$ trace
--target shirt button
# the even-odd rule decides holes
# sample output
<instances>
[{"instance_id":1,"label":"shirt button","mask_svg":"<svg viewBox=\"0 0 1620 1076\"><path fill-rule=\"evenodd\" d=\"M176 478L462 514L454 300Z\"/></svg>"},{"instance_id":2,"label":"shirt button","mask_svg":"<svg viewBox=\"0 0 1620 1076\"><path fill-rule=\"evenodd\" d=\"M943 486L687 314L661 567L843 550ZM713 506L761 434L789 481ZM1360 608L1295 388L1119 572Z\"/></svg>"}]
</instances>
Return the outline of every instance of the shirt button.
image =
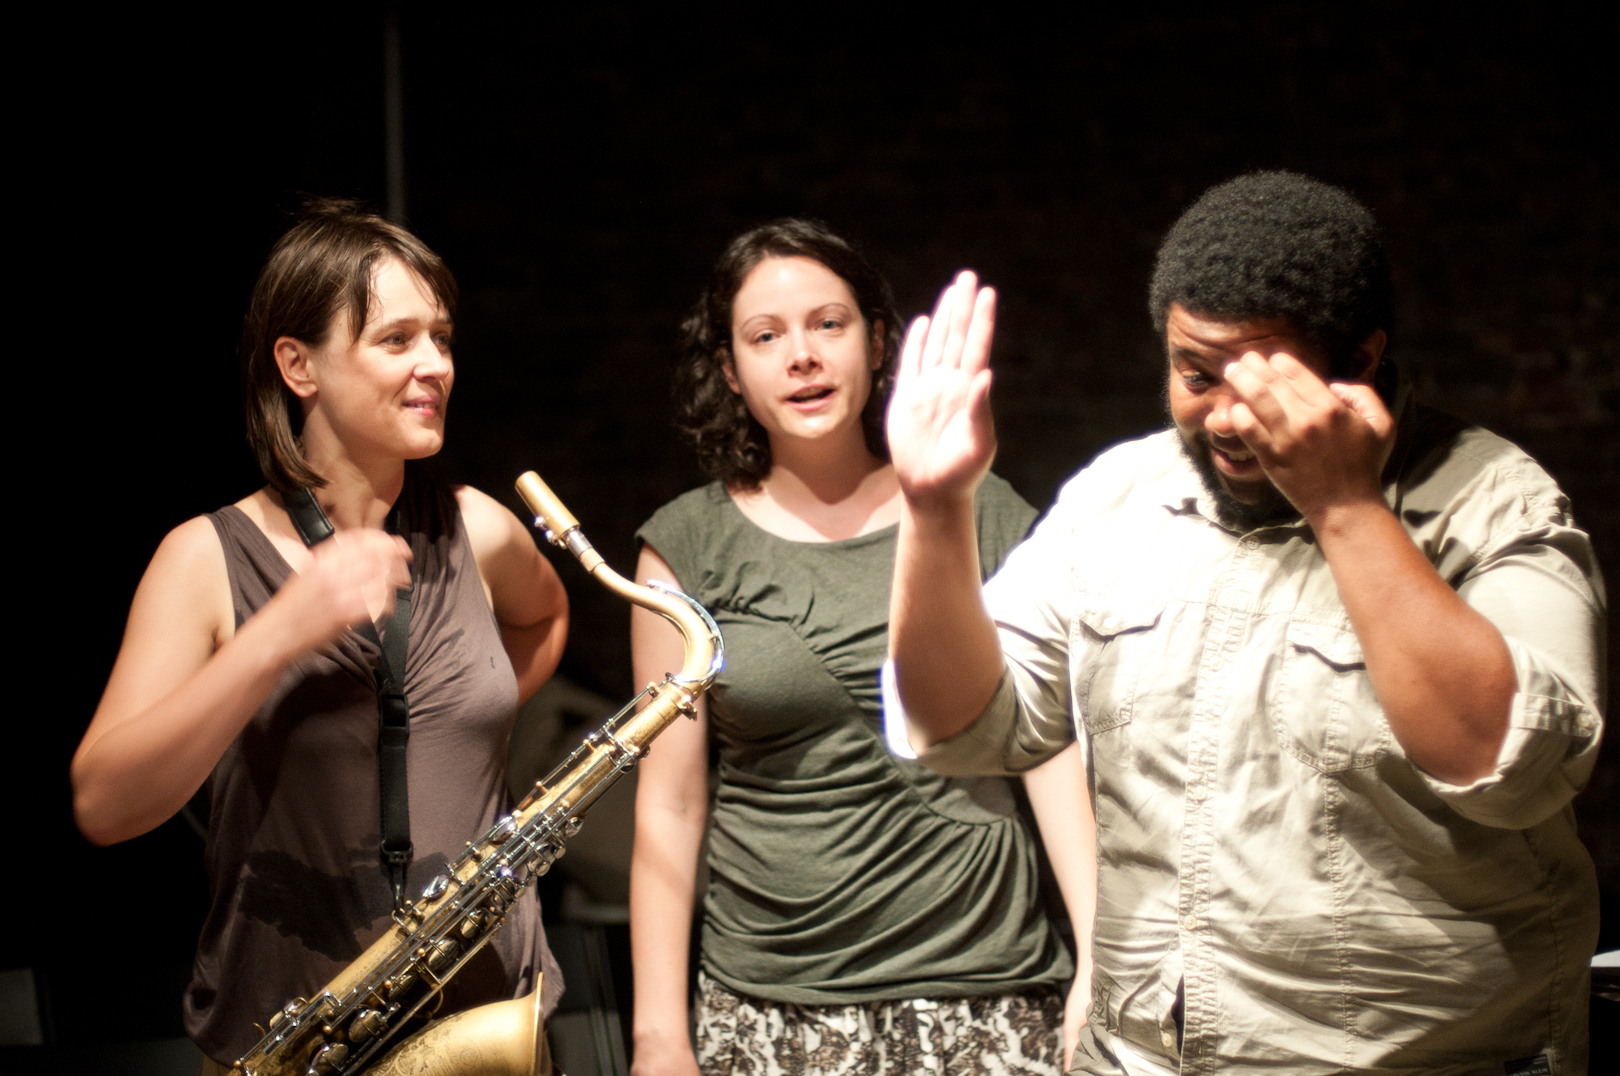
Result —
<instances>
[{"instance_id":1,"label":"shirt button","mask_svg":"<svg viewBox=\"0 0 1620 1076\"><path fill-rule=\"evenodd\" d=\"M1172 1031L1166 1030L1161 1032L1161 1040L1164 1046L1167 1051L1174 1051L1176 1047L1176 1036Z\"/></svg>"},{"instance_id":2,"label":"shirt button","mask_svg":"<svg viewBox=\"0 0 1620 1076\"><path fill-rule=\"evenodd\" d=\"M1190 914L1182 918L1181 922L1181 926L1188 931L1195 930L1199 924L1196 916Z\"/></svg>"},{"instance_id":3,"label":"shirt button","mask_svg":"<svg viewBox=\"0 0 1620 1076\"><path fill-rule=\"evenodd\" d=\"M1189 790L1189 794L1192 799L1197 802L1204 802L1208 797L1209 793L1207 788L1203 786L1195 786Z\"/></svg>"}]
</instances>

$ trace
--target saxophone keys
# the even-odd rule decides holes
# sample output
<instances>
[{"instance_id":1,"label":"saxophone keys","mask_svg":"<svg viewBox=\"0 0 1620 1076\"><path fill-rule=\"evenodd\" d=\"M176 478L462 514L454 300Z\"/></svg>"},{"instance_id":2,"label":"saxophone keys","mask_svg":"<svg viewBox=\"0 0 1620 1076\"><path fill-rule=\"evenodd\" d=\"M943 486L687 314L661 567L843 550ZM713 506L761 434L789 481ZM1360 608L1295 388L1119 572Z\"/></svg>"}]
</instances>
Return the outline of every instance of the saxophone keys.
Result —
<instances>
[{"instance_id":1,"label":"saxophone keys","mask_svg":"<svg viewBox=\"0 0 1620 1076\"><path fill-rule=\"evenodd\" d=\"M464 918L459 928L459 932L464 938L471 939L478 934L485 921L486 917L484 913L477 911L472 911Z\"/></svg>"},{"instance_id":2,"label":"saxophone keys","mask_svg":"<svg viewBox=\"0 0 1620 1076\"><path fill-rule=\"evenodd\" d=\"M393 912L393 921L407 934L412 934L424 920L426 915L420 904L406 900L401 907Z\"/></svg>"},{"instance_id":3,"label":"saxophone keys","mask_svg":"<svg viewBox=\"0 0 1620 1076\"><path fill-rule=\"evenodd\" d=\"M349 1025L348 1036L351 1042L358 1044L369 1040L382 1030L384 1021L381 1013L372 1009L363 1009L355 1015Z\"/></svg>"},{"instance_id":4,"label":"saxophone keys","mask_svg":"<svg viewBox=\"0 0 1620 1076\"><path fill-rule=\"evenodd\" d=\"M442 971L453 963L459 952L460 947L458 943L449 939L443 939L431 947L426 959L428 968L435 973Z\"/></svg>"},{"instance_id":5,"label":"saxophone keys","mask_svg":"<svg viewBox=\"0 0 1620 1076\"><path fill-rule=\"evenodd\" d=\"M294 998L287 1003L270 1018L269 1029L274 1029L287 1018L296 1014L307 1004L307 1000L303 998Z\"/></svg>"},{"instance_id":6,"label":"saxophone keys","mask_svg":"<svg viewBox=\"0 0 1620 1076\"><path fill-rule=\"evenodd\" d=\"M422 892L422 901L432 901L444 894L448 887L449 881L447 875L441 873L429 881Z\"/></svg>"},{"instance_id":7,"label":"saxophone keys","mask_svg":"<svg viewBox=\"0 0 1620 1076\"><path fill-rule=\"evenodd\" d=\"M346 1045L339 1043L326 1045L314 1055L306 1072L306 1076L325 1076L336 1071L341 1064L347 1059L349 1051Z\"/></svg>"}]
</instances>

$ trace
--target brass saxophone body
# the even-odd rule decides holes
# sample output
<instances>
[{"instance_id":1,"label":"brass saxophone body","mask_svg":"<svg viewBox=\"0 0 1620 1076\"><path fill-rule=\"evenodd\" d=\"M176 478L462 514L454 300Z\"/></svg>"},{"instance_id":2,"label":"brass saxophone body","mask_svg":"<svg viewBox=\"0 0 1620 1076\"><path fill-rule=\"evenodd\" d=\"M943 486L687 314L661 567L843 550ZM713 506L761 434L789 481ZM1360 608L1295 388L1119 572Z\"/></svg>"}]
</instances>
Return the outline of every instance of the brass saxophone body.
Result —
<instances>
[{"instance_id":1,"label":"brass saxophone body","mask_svg":"<svg viewBox=\"0 0 1620 1076\"><path fill-rule=\"evenodd\" d=\"M411 1073L417 1076L532 1076L550 1071L541 1027L540 988L523 998L479 1007L431 1024L385 1052L397 1032L437 998L445 983L492 937L523 890L562 856L585 811L646 753L649 742L680 715L695 716L695 703L723 666L723 642L715 622L699 604L671 587L641 587L611 570L580 531L577 521L532 470L519 478L517 488L549 540L568 549L598 581L631 602L663 615L682 633L686 656L681 670L648 687L584 742L534 789L397 913L392 927L312 999L294 999L272 1017L265 1037L232 1066L238 1076L342 1076Z\"/></svg>"}]
</instances>

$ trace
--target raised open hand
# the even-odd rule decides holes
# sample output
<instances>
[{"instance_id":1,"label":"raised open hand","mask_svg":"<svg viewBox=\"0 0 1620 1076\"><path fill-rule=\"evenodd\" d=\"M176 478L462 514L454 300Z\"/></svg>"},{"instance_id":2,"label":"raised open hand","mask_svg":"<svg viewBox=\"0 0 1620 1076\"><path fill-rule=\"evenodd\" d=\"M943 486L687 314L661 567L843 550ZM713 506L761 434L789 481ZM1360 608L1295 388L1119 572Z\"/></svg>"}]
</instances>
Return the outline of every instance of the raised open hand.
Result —
<instances>
[{"instance_id":1,"label":"raised open hand","mask_svg":"<svg viewBox=\"0 0 1620 1076\"><path fill-rule=\"evenodd\" d=\"M886 421L892 460L904 495L914 505L970 499L994 457L996 441L988 399L992 376L988 364L995 319L995 292L989 288L980 288L975 274L964 270L942 291L932 317L920 316L908 328Z\"/></svg>"}]
</instances>

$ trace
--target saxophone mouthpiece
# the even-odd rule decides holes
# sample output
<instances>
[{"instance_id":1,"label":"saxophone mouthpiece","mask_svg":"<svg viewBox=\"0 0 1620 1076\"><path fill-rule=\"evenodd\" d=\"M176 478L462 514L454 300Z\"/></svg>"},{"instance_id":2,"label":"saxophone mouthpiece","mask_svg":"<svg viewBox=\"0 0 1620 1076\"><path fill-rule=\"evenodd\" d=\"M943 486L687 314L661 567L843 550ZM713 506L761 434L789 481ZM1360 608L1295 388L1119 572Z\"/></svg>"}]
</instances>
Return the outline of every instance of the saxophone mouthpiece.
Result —
<instances>
[{"instance_id":1,"label":"saxophone mouthpiece","mask_svg":"<svg viewBox=\"0 0 1620 1076\"><path fill-rule=\"evenodd\" d=\"M535 526L542 531L547 541L567 549L579 559L587 571L594 571L601 559L579 528L578 521L537 473L531 470L521 475L515 483L518 493L533 513Z\"/></svg>"},{"instance_id":2,"label":"saxophone mouthpiece","mask_svg":"<svg viewBox=\"0 0 1620 1076\"><path fill-rule=\"evenodd\" d=\"M536 526L542 526L556 536L551 540L560 542L569 530L578 528L578 521L537 473L531 470L524 473L517 479L516 486L518 492L535 516Z\"/></svg>"}]
</instances>

